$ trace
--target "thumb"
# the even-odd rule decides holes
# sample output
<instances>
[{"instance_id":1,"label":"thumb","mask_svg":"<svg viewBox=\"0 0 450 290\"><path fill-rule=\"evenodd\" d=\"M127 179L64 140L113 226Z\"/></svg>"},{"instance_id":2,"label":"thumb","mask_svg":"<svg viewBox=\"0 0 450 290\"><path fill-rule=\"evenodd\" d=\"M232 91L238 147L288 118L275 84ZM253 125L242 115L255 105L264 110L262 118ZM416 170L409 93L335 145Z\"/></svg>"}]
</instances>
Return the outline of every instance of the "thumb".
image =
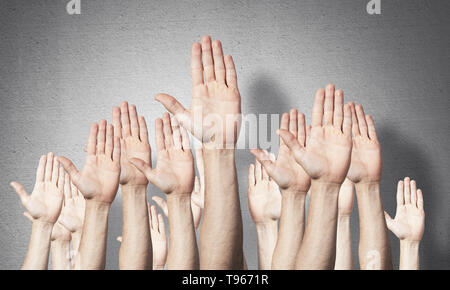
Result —
<instances>
[{"instance_id":1,"label":"thumb","mask_svg":"<svg viewBox=\"0 0 450 290\"><path fill-rule=\"evenodd\" d=\"M34 220L34 219L29 212L24 212L23 215L31 222L35 221Z\"/></svg>"},{"instance_id":2,"label":"thumb","mask_svg":"<svg viewBox=\"0 0 450 290\"><path fill-rule=\"evenodd\" d=\"M148 180L149 181L154 184L155 179L155 175L153 171L154 171L149 164L142 160L137 158L132 158L128 161L134 166L145 175Z\"/></svg>"},{"instance_id":3,"label":"thumb","mask_svg":"<svg viewBox=\"0 0 450 290\"><path fill-rule=\"evenodd\" d=\"M298 163L301 163L302 158L305 152L305 147L301 146L298 140L293 134L288 131L284 129L278 129L277 134L281 137L283 141L287 146L293 153L295 158Z\"/></svg>"},{"instance_id":4,"label":"thumb","mask_svg":"<svg viewBox=\"0 0 450 290\"><path fill-rule=\"evenodd\" d=\"M11 182L10 184L13 188L21 200L22 203L25 207L25 204L28 200L29 197L23 186L17 182Z\"/></svg>"},{"instance_id":5,"label":"thumb","mask_svg":"<svg viewBox=\"0 0 450 290\"><path fill-rule=\"evenodd\" d=\"M118 236L116 239L117 241L121 243L122 241L122 236Z\"/></svg>"},{"instance_id":6,"label":"thumb","mask_svg":"<svg viewBox=\"0 0 450 290\"><path fill-rule=\"evenodd\" d=\"M167 202L162 198L158 196L153 196L152 199L161 209L166 217L168 217L168 209Z\"/></svg>"},{"instance_id":7,"label":"thumb","mask_svg":"<svg viewBox=\"0 0 450 290\"><path fill-rule=\"evenodd\" d=\"M250 151L254 156L261 164L264 168L265 170L271 178L276 179L275 174L275 164L271 159L270 155L266 152L260 149L251 149Z\"/></svg>"},{"instance_id":8,"label":"thumb","mask_svg":"<svg viewBox=\"0 0 450 290\"><path fill-rule=\"evenodd\" d=\"M187 129L192 132L190 124L190 115L189 113L174 97L167 94L161 94L163 93L155 95L155 100L161 103L168 111L174 115L181 125Z\"/></svg>"},{"instance_id":9,"label":"thumb","mask_svg":"<svg viewBox=\"0 0 450 290\"><path fill-rule=\"evenodd\" d=\"M69 175L74 185L79 188L80 177L81 177L80 173L73 163L72 162L72 161L65 157L60 156L59 155L58 160L62 165L64 169Z\"/></svg>"},{"instance_id":10,"label":"thumb","mask_svg":"<svg viewBox=\"0 0 450 290\"><path fill-rule=\"evenodd\" d=\"M385 211L384 212L386 224L388 228L391 232L395 232L393 231L394 225L394 221L389 214Z\"/></svg>"}]
</instances>

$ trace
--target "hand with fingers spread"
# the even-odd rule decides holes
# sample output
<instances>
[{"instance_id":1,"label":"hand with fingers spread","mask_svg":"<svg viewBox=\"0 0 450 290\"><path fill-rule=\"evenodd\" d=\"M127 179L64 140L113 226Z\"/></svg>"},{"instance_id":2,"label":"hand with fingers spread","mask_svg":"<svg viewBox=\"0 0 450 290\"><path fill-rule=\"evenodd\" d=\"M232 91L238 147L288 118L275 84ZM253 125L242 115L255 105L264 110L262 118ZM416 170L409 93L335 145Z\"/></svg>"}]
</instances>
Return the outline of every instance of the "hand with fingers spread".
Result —
<instances>
[{"instance_id":1,"label":"hand with fingers spread","mask_svg":"<svg viewBox=\"0 0 450 290\"><path fill-rule=\"evenodd\" d=\"M395 234L400 241L400 270L419 270L419 246L424 232L425 218L425 214L423 204L423 195L421 189L417 189L416 181L412 180L407 176L403 181L398 181L397 194L397 205L396 214L394 219L391 218L388 213L384 212L387 226L391 232Z\"/></svg>"},{"instance_id":2,"label":"hand with fingers spread","mask_svg":"<svg viewBox=\"0 0 450 290\"><path fill-rule=\"evenodd\" d=\"M168 111L175 115L182 126L186 128L197 138L204 143L210 144L214 148L234 148L238 138L241 116L241 103L240 94L237 85L236 71L232 57L229 55L224 56L221 42L217 40L211 42L210 36L204 36L201 43L193 43L191 50L192 103L190 109L186 109L172 96L165 94L158 94L155 99L163 104Z\"/></svg>"},{"instance_id":3,"label":"hand with fingers spread","mask_svg":"<svg viewBox=\"0 0 450 290\"><path fill-rule=\"evenodd\" d=\"M31 218L33 223L31 236L27 254L22 269L47 269L51 237L54 225L57 221L61 211L63 202L64 186L64 171L60 166L59 160L55 159L53 153L49 153L46 157L44 154L40 159L36 175L36 182L32 194L28 195L23 186L16 182L12 182L11 185L19 196L23 205L28 212L27 217Z\"/></svg>"},{"instance_id":4,"label":"hand with fingers spread","mask_svg":"<svg viewBox=\"0 0 450 290\"><path fill-rule=\"evenodd\" d=\"M191 195L194 185L194 163L192 153L190 147L190 141L186 130L178 125L176 118L171 118L167 113L163 115L163 120L157 119L155 123L155 128L157 156L157 161L155 169L151 167L151 163L147 163L143 160L134 158L129 161L138 169L145 174L148 180L166 194L167 199L169 222L169 228L171 236L168 255L167 264L168 269L198 269L198 252L196 242L195 229L192 216L191 203Z\"/></svg>"},{"instance_id":5,"label":"hand with fingers spread","mask_svg":"<svg viewBox=\"0 0 450 290\"><path fill-rule=\"evenodd\" d=\"M353 148L350 168L348 172L348 177L355 185L359 214L360 234L359 255L360 265L361 269L391 269L392 265L390 249L390 243L388 238L380 192L379 182L381 178L381 149L377 136L374 122L371 116L365 114L362 106L349 103L352 117Z\"/></svg>"},{"instance_id":6,"label":"hand with fingers spread","mask_svg":"<svg viewBox=\"0 0 450 290\"><path fill-rule=\"evenodd\" d=\"M147 207L147 201L146 192L148 181L145 175L129 162L133 158L138 158L146 163L150 163L151 153L151 149L149 144L147 127L146 122L143 116L138 117L136 106L123 102L120 107L114 107L112 117L114 128L114 134L120 137L121 149L120 168L121 166L120 179L122 197L123 219L123 240L119 254L119 268L140 270L151 269L152 265L152 261L151 236L149 228L146 226L149 219Z\"/></svg>"},{"instance_id":7,"label":"hand with fingers spread","mask_svg":"<svg viewBox=\"0 0 450 290\"><path fill-rule=\"evenodd\" d=\"M106 120L101 120L99 124L95 123L91 126L88 140L86 161L82 170L78 171L72 162L63 156L58 158L66 171L68 172L73 183L79 190L86 199L85 212L85 220L76 263L80 269L105 269L106 255L106 244L109 210L118 190L120 173L120 140L118 136L114 136L114 129L112 125L107 125Z\"/></svg>"},{"instance_id":8,"label":"hand with fingers spread","mask_svg":"<svg viewBox=\"0 0 450 290\"><path fill-rule=\"evenodd\" d=\"M250 165L248 175L249 182L248 187L248 204L251 216L256 226L258 238L258 268L261 270L266 270L271 269L272 259L273 252L276 244L278 227L277 224L280 216L281 204L281 194L278 186L269 176L264 168L256 158L255 163ZM272 153L270 157L274 160L275 158Z\"/></svg>"},{"instance_id":9,"label":"hand with fingers spread","mask_svg":"<svg viewBox=\"0 0 450 290\"><path fill-rule=\"evenodd\" d=\"M150 220L150 229L152 238L153 260L153 270L163 270L165 266L167 258L167 241L165 225L163 217L160 213L159 215L155 206L151 206L148 203L148 208Z\"/></svg>"}]
</instances>

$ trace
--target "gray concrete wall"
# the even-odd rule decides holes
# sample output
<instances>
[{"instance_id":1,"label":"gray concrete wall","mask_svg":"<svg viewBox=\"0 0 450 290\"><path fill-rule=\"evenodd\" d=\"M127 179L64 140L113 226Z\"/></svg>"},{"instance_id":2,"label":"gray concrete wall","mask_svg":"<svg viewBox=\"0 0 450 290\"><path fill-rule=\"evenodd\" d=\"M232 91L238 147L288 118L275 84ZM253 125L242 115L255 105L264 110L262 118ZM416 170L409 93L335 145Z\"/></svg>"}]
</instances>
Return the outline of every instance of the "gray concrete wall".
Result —
<instances>
[{"instance_id":1,"label":"gray concrete wall","mask_svg":"<svg viewBox=\"0 0 450 290\"><path fill-rule=\"evenodd\" d=\"M374 116L382 145L383 163L382 199L387 212L394 214L396 181L405 176L414 177L425 193L426 228L421 248L421 268L426 269L450 269L449 116L449 81L450 2L443 0L382 0L382 15L368 15L365 7L368 0L242 1L209 1L81 0L81 15L67 15L65 7L68 0L1 0L0 5L0 224L0 269L19 269L26 252L31 226L22 215L23 209L17 197L8 185L11 180L19 180L31 191L39 156L49 151L70 156L81 166L84 158L83 148L91 122L110 117L112 107L125 99L137 105L139 111L150 123L164 112L163 107L153 100L155 93L163 91L178 97L186 105L190 104L189 50L192 42L207 34L222 41L226 53L233 54L236 63L244 113L282 113L295 105L310 118L313 95L316 89L331 82L344 89L346 98L363 104L367 112ZM248 150L240 150L237 155L245 237L245 252L250 270L257 268L256 231L248 212L246 193L247 183L247 168L252 159ZM118 266L119 243L114 240L121 232L121 199L119 193L112 207L109 225L107 268L115 270ZM357 209L352 220L353 247L356 258L359 237ZM391 233L394 265L398 267L399 243ZM162 194L151 186L148 195ZM150 125L150 137L154 133Z\"/></svg>"}]
</instances>

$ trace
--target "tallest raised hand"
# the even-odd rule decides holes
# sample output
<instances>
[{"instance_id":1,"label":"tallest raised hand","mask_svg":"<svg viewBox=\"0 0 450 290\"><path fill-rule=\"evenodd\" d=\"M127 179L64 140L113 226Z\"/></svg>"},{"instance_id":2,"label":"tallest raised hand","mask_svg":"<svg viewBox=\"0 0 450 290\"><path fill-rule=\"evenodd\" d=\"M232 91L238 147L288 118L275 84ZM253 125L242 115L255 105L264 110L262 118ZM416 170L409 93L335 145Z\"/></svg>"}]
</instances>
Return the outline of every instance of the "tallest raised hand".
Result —
<instances>
[{"instance_id":1,"label":"tallest raised hand","mask_svg":"<svg viewBox=\"0 0 450 290\"><path fill-rule=\"evenodd\" d=\"M223 55L222 45L220 41L216 40L212 42L210 36L203 36L201 43L193 43L191 50L192 105L188 110L182 105L172 96L165 94L158 94L155 99L162 103L168 111L175 115L182 126L186 128L198 139L206 145L212 145L219 148L233 148L237 141L239 131L241 116L241 100L237 85L237 80L235 66L231 55Z\"/></svg>"}]
</instances>

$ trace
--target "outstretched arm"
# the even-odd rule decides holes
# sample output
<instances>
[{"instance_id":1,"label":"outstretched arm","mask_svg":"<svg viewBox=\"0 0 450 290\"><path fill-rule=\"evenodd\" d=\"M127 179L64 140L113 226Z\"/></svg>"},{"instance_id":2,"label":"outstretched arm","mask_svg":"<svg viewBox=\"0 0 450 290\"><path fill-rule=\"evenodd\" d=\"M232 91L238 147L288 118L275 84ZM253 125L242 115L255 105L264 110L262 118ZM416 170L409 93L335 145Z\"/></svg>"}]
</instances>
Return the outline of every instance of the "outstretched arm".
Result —
<instances>
[{"instance_id":1,"label":"outstretched arm","mask_svg":"<svg viewBox=\"0 0 450 290\"><path fill-rule=\"evenodd\" d=\"M348 174L348 178L355 183L359 214L360 232L359 257L361 269L392 269L391 253L390 247L380 194L380 185L382 161L381 158L381 149L377 137L374 122L370 115L365 115L361 105L355 106L352 102L351 106L352 118L353 147L351 165Z\"/></svg>"},{"instance_id":2,"label":"outstretched arm","mask_svg":"<svg viewBox=\"0 0 450 290\"><path fill-rule=\"evenodd\" d=\"M86 198L84 225L76 262L81 269L89 269L96 270L105 268L106 258L106 242L109 211L118 189L120 170L120 144L119 137L114 135L114 129L112 125L107 125L105 120L101 120L99 124L95 123L91 126L87 147L87 156L85 164L82 171L78 171L71 161L63 156L58 158L61 162L64 168L69 174L73 183Z\"/></svg>"},{"instance_id":3,"label":"outstretched arm","mask_svg":"<svg viewBox=\"0 0 450 290\"><path fill-rule=\"evenodd\" d=\"M28 195L23 186L16 182L12 182L11 185L19 196L23 205L26 209L30 218L32 218L33 223L31 236L25 260L22 269L27 270L44 270L48 268L48 260L50 248L51 237L54 225L56 223L61 211L63 199L64 177L64 171L60 166L59 161L55 159L53 153L50 153L46 156L41 156L36 175L36 183L31 195Z\"/></svg>"},{"instance_id":4,"label":"outstretched arm","mask_svg":"<svg viewBox=\"0 0 450 290\"><path fill-rule=\"evenodd\" d=\"M193 90L192 104L189 110L185 109L176 99L168 95L162 94L156 96L156 100L162 103L169 111L175 115L182 125L189 130L197 138L203 142L203 151L205 174L205 209L200 234L200 263L202 269L242 269L243 263L242 242L242 220L239 199L237 177L235 165L235 146L239 132L241 115L240 96L237 86L236 72L232 58L228 55L223 56L222 46L218 40L211 43L210 37L204 36L201 44L194 42L191 52L191 70Z\"/></svg>"},{"instance_id":5,"label":"outstretched arm","mask_svg":"<svg viewBox=\"0 0 450 290\"><path fill-rule=\"evenodd\" d=\"M395 218L394 220L385 211L385 216L387 227L400 239L400 270L419 270L419 246L424 232L425 216L423 205L423 195L421 190L417 188L416 182L407 177L403 181L399 181L397 191L397 208Z\"/></svg>"},{"instance_id":6,"label":"outstretched arm","mask_svg":"<svg viewBox=\"0 0 450 290\"><path fill-rule=\"evenodd\" d=\"M347 178L341 186L339 193L338 204L338 215L337 236L336 253L335 270L350 270L354 268L353 258L352 251L352 246L350 226L350 220L353 207L353 196L354 186L352 182Z\"/></svg>"}]
</instances>

